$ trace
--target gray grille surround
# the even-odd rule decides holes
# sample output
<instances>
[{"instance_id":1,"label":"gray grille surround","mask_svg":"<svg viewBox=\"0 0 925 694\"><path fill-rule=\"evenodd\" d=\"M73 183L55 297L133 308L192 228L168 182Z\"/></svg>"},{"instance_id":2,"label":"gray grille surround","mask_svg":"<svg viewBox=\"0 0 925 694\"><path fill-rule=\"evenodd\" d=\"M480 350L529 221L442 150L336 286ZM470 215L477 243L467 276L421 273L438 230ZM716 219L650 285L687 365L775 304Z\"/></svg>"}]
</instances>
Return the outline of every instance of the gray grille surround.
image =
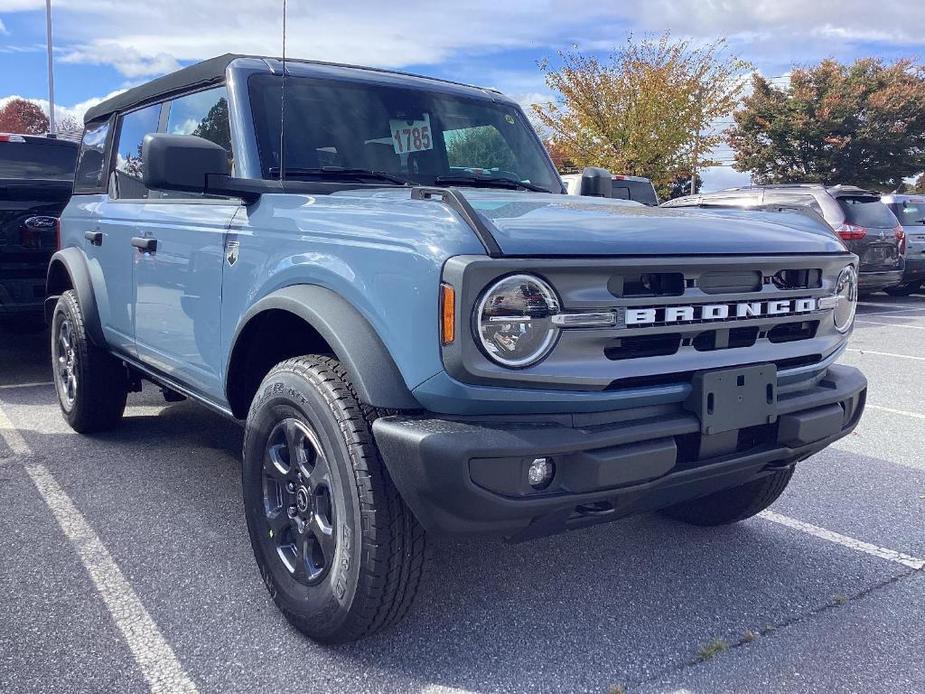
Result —
<instances>
[{"instance_id":1,"label":"gray grille surround","mask_svg":"<svg viewBox=\"0 0 925 694\"><path fill-rule=\"evenodd\" d=\"M746 364L824 361L843 348L848 336L835 330L830 308L783 315L625 326L619 318L628 308L657 308L826 298L833 296L837 275L848 263L857 266L857 257L846 253L791 256L776 256L549 258L510 258L490 259L483 256L457 256L446 261L442 280L457 289L457 340L441 349L445 366L450 376L464 383L510 387L601 391L611 389L614 383L629 379L644 386L647 376L660 385L670 381L673 373L681 383L691 372ZM564 316L613 313L617 317L613 324L590 327L563 325L547 358L535 365L515 370L495 364L481 351L476 334L474 310L484 290L496 280L512 273L536 274L556 290ZM667 296L617 296L610 290L617 275L682 272L686 281L683 294ZM604 355L626 337L651 337L680 334L679 348L669 354L613 360ZM707 293L698 288L698 279L709 272L713 276L725 272L759 271L764 279L758 291L729 294ZM747 327L757 329L758 336L752 345L705 350L695 348L694 341L699 334ZM783 270L821 270L820 287L782 289L769 279ZM767 334L777 326L818 321L810 338L771 343ZM800 333L799 325L784 330Z\"/></svg>"}]
</instances>

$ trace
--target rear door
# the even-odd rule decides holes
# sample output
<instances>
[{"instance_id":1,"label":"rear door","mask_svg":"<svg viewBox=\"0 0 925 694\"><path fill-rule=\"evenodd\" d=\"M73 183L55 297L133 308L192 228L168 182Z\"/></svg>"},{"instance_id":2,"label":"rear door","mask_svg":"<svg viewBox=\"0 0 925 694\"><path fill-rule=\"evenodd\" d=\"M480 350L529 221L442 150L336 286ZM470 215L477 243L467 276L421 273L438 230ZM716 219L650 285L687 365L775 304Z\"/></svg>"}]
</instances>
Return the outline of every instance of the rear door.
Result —
<instances>
[{"instance_id":1,"label":"rear door","mask_svg":"<svg viewBox=\"0 0 925 694\"><path fill-rule=\"evenodd\" d=\"M849 243L849 249L860 257L860 270L864 272L880 272L902 269L903 263L899 240L895 233L899 223L895 216L877 196L862 195L837 196L836 200L845 217L844 223L857 228L857 235L863 230L863 236Z\"/></svg>"},{"instance_id":2,"label":"rear door","mask_svg":"<svg viewBox=\"0 0 925 694\"><path fill-rule=\"evenodd\" d=\"M134 260L135 308L135 339L138 358L212 400L222 400L224 396L220 337L221 289L226 233L241 203L238 199L185 193L141 190L141 198L125 204L126 216L132 219L132 238L150 239L156 245L149 251L135 250ZM179 97L163 105L162 130L174 134L193 134L220 144L231 154L227 93L224 86Z\"/></svg>"},{"instance_id":3,"label":"rear door","mask_svg":"<svg viewBox=\"0 0 925 694\"><path fill-rule=\"evenodd\" d=\"M0 311L39 311L44 298L45 275L50 257L57 247L56 220L70 197L77 150L75 143L36 137L6 136L0 139Z\"/></svg>"}]
</instances>

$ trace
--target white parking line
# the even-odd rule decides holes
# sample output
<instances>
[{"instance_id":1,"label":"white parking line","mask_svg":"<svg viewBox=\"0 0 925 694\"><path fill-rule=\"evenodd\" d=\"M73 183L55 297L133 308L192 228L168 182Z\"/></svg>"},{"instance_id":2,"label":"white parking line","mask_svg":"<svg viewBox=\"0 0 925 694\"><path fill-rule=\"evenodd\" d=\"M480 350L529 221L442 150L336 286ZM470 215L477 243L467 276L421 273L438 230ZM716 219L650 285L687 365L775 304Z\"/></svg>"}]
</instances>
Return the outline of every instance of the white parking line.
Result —
<instances>
[{"instance_id":1,"label":"white parking line","mask_svg":"<svg viewBox=\"0 0 925 694\"><path fill-rule=\"evenodd\" d=\"M856 319L856 323L861 323L892 327L910 329L914 329L925 330L925 326L921 325L911 325L870 320L860 317Z\"/></svg>"},{"instance_id":2,"label":"white parking line","mask_svg":"<svg viewBox=\"0 0 925 694\"><path fill-rule=\"evenodd\" d=\"M897 304L876 303L862 302L857 305L860 307L867 307L884 308L896 311L912 311L925 309L925 305Z\"/></svg>"},{"instance_id":3,"label":"white parking line","mask_svg":"<svg viewBox=\"0 0 925 694\"><path fill-rule=\"evenodd\" d=\"M925 361L925 357L919 356L907 355L864 349L857 349L847 348L846 352L856 353L866 355L884 356L886 357L908 359L912 360Z\"/></svg>"},{"instance_id":4,"label":"white parking line","mask_svg":"<svg viewBox=\"0 0 925 694\"><path fill-rule=\"evenodd\" d=\"M895 409L867 403L866 408L909 417L925 420L925 414Z\"/></svg>"},{"instance_id":5,"label":"white parking line","mask_svg":"<svg viewBox=\"0 0 925 694\"><path fill-rule=\"evenodd\" d=\"M6 389L27 388L36 387L53 386L55 382L49 381L47 382L33 382L17 384L4 384L0 385L0 389Z\"/></svg>"},{"instance_id":6,"label":"white parking line","mask_svg":"<svg viewBox=\"0 0 925 694\"><path fill-rule=\"evenodd\" d=\"M184 671L170 646L130 585L100 538L44 465L28 460L24 467L67 538L71 543L107 607L115 623L122 633L151 691L156 694L188 693L194 694L198 691L195 684ZM0 435L15 455L30 458L32 453L28 445L4 412L0 408Z\"/></svg>"},{"instance_id":7,"label":"white parking line","mask_svg":"<svg viewBox=\"0 0 925 694\"><path fill-rule=\"evenodd\" d=\"M925 560L917 558L901 552L881 547L853 538L767 510L757 515L765 519L831 542L853 550L894 562L915 570L925 570Z\"/></svg>"}]
</instances>

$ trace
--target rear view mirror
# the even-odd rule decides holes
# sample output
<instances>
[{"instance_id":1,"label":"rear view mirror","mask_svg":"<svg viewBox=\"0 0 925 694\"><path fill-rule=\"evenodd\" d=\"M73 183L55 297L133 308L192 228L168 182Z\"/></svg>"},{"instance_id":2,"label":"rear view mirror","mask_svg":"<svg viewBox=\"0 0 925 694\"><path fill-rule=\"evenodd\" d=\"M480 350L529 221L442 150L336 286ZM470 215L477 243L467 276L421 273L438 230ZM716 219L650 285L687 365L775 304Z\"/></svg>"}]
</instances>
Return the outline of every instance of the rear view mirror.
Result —
<instances>
[{"instance_id":1,"label":"rear view mirror","mask_svg":"<svg viewBox=\"0 0 925 694\"><path fill-rule=\"evenodd\" d=\"M583 170L581 180L580 195L585 196L589 196L611 198L613 195L613 182L612 175L607 169L592 167L587 167Z\"/></svg>"},{"instance_id":2,"label":"rear view mirror","mask_svg":"<svg viewBox=\"0 0 925 694\"><path fill-rule=\"evenodd\" d=\"M178 135L160 133L146 135L143 142L142 154L144 163L143 182L147 188L155 190L180 191L194 193L207 193L209 176L228 176L230 170L228 152L221 146L203 138L191 135Z\"/></svg>"}]
</instances>

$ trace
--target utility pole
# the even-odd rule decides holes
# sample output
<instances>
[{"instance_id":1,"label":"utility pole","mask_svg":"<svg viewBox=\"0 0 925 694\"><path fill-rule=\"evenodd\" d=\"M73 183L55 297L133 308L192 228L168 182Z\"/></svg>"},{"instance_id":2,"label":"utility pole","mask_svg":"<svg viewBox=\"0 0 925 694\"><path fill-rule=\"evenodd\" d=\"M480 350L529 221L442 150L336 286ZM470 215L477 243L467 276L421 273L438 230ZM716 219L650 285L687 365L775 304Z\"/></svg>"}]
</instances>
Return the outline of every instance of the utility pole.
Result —
<instances>
[{"instance_id":1,"label":"utility pole","mask_svg":"<svg viewBox=\"0 0 925 694\"><path fill-rule=\"evenodd\" d=\"M698 163L700 135L699 124L698 125L698 129L695 135L693 150L693 156L691 172L691 179L690 183L691 191L691 195L696 194L696 182Z\"/></svg>"},{"instance_id":2,"label":"utility pole","mask_svg":"<svg viewBox=\"0 0 925 694\"><path fill-rule=\"evenodd\" d=\"M46 23L47 45L48 79L49 103L49 134L56 134L55 111L54 88L53 49L52 20L51 0L46 0Z\"/></svg>"}]
</instances>

